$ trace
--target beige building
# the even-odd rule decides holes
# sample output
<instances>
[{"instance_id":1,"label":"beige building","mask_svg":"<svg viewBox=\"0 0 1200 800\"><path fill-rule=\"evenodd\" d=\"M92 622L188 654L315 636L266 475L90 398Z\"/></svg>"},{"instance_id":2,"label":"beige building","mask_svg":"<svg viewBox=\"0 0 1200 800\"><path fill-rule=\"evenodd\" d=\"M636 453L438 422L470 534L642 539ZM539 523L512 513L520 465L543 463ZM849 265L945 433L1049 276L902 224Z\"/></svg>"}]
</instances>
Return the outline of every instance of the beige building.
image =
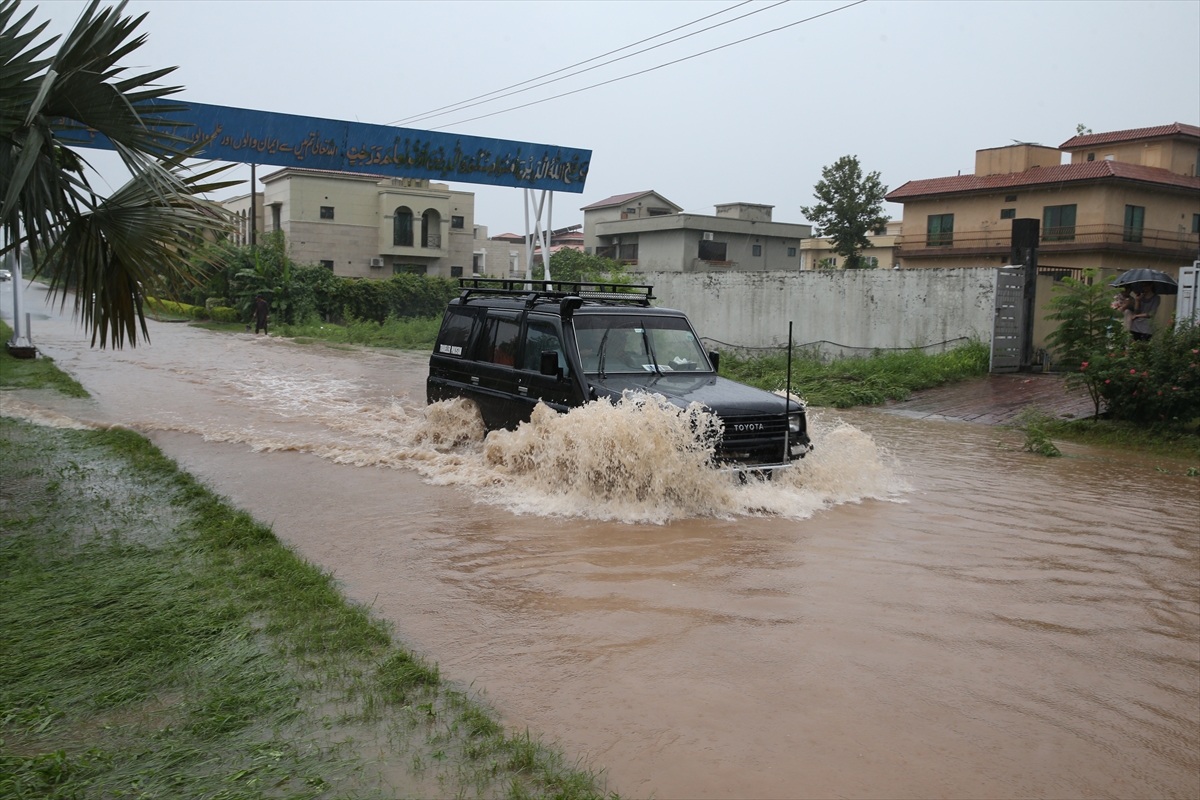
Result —
<instances>
[{"instance_id":1,"label":"beige building","mask_svg":"<svg viewBox=\"0 0 1200 800\"><path fill-rule=\"evenodd\" d=\"M801 242L811 236L811 225L772 222L773 206L747 203L732 203L715 206L716 215L680 213L683 209L653 191L617 195L584 208L584 251L618 260L641 272L681 272L798 270L800 266L799 250Z\"/></svg>"},{"instance_id":2,"label":"beige building","mask_svg":"<svg viewBox=\"0 0 1200 800\"><path fill-rule=\"evenodd\" d=\"M296 262L323 264L339 276L381 279L403 271L445 277L471 276L476 254L473 193L452 190L446 185L424 180L288 167L262 177L264 192L259 196L262 232L284 231L290 255ZM240 214L249 209L249 195L225 202L226 207Z\"/></svg>"},{"instance_id":3,"label":"beige building","mask_svg":"<svg viewBox=\"0 0 1200 800\"><path fill-rule=\"evenodd\" d=\"M885 228L867 236L870 246L864 249L861 254L867 265L872 268L894 268L899 266L898 250L902 224L901 220L889 220ZM827 237L804 239L800 245L800 270L829 269L845 269L844 259L833 251L833 241Z\"/></svg>"},{"instance_id":4,"label":"beige building","mask_svg":"<svg viewBox=\"0 0 1200 800\"><path fill-rule=\"evenodd\" d=\"M524 237L508 234L489 238L487 226L475 225L474 230L472 273L481 276L504 277L517 275L523 276L525 272L526 257Z\"/></svg>"},{"instance_id":5,"label":"beige building","mask_svg":"<svg viewBox=\"0 0 1200 800\"><path fill-rule=\"evenodd\" d=\"M251 227L250 223L251 205L251 195L249 193L224 200L221 204L234 215L235 232L231 238L237 244L244 246L250 243ZM261 233L264 229L263 193L256 193L253 210L257 220L254 230Z\"/></svg>"},{"instance_id":6,"label":"beige building","mask_svg":"<svg viewBox=\"0 0 1200 800\"><path fill-rule=\"evenodd\" d=\"M976 151L975 174L911 181L888 194L886 199L905 205L898 255L902 267L1001 266L1010 259L1012 219L1034 218L1040 221L1039 265L1043 272L1056 268L1069 275L1085 268L1098 268L1106 275L1144 266L1177 274L1178 268L1194 261L1200 248L1200 179L1197 175L1200 127L1178 123L1159 127L1075 136L1056 148L1025 144ZM1062 163L1067 152L1071 163Z\"/></svg>"}]
</instances>

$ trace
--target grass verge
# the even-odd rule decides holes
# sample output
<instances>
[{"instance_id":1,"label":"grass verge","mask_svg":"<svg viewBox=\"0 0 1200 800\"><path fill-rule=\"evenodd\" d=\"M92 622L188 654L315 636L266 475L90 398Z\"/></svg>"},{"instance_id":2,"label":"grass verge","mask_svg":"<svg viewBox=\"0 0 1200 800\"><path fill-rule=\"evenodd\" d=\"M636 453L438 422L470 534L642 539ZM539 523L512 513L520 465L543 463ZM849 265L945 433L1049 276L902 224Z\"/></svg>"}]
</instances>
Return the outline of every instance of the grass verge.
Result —
<instances>
[{"instance_id":1,"label":"grass verge","mask_svg":"<svg viewBox=\"0 0 1200 800\"><path fill-rule=\"evenodd\" d=\"M877 405L889 400L903 400L913 391L986 374L989 366L989 348L981 342L972 342L940 354L927 354L920 350L877 352L870 357L841 359L826 363L804 353L794 354L792 361L792 391L814 406L845 408L857 405ZM786 386L787 366L786 352L740 359L735 355L722 355L720 372L723 376L771 391L781 390Z\"/></svg>"},{"instance_id":2,"label":"grass verge","mask_svg":"<svg viewBox=\"0 0 1200 800\"><path fill-rule=\"evenodd\" d=\"M318 342L411 350L432 350L440 325L440 318L390 318L382 323L359 320L353 320L343 325L312 320L301 324L273 324L270 329L273 335L291 338L302 345ZM196 325L212 330L240 332L245 329L243 325L205 322Z\"/></svg>"},{"instance_id":3,"label":"grass verge","mask_svg":"<svg viewBox=\"0 0 1200 800\"><path fill-rule=\"evenodd\" d=\"M442 679L437 667L395 643L385 625L342 597L331 575L293 555L267 528L212 494L140 436L128 431L59 431L0 417L0 695L0 797L143 797L199 798L440 796L529 797L603 797L602 778L524 732L506 732L486 705Z\"/></svg>"},{"instance_id":4,"label":"grass verge","mask_svg":"<svg viewBox=\"0 0 1200 800\"><path fill-rule=\"evenodd\" d=\"M13 334L12 329L0 320L0 388L27 388L31 389L50 388L72 397L86 398L90 395L79 383L58 368L50 357L40 355L35 359L17 359L10 355L3 343L10 341Z\"/></svg>"},{"instance_id":5,"label":"grass verge","mask_svg":"<svg viewBox=\"0 0 1200 800\"><path fill-rule=\"evenodd\" d=\"M1131 423L1101 419L1097 420L1051 421L1044 426L1045 433L1055 438L1086 444L1136 451L1188 461L1200 468L1200 434L1175 429L1139 427Z\"/></svg>"}]
</instances>

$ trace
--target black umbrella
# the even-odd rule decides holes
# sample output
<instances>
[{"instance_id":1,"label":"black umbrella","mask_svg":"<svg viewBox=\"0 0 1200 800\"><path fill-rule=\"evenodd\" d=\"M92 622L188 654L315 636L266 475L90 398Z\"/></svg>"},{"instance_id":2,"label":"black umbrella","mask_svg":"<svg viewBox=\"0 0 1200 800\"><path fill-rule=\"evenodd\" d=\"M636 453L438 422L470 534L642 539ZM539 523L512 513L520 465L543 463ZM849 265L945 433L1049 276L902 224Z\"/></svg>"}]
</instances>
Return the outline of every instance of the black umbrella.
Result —
<instances>
[{"instance_id":1,"label":"black umbrella","mask_svg":"<svg viewBox=\"0 0 1200 800\"><path fill-rule=\"evenodd\" d=\"M1121 275L1109 285L1114 287L1129 286L1142 283L1152 283L1156 293L1162 295L1174 295L1178 293L1178 285L1176 281L1164 272L1145 268L1140 268L1127 271Z\"/></svg>"}]
</instances>

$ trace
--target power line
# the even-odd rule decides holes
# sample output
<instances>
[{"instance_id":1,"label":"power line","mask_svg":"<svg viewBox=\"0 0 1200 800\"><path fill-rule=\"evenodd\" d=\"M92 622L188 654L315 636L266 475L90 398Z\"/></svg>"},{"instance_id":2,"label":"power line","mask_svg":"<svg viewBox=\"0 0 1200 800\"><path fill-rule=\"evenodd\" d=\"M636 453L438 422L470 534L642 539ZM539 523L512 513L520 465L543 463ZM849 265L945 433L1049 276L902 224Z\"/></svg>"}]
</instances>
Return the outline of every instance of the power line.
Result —
<instances>
[{"instance_id":1,"label":"power line","mask_svg":"<svg viewBox=\"0 0 1200 800\"><path fill-rule=\"evenodd\" d=\"M392 125L399 124L429 116L439 111L468 103L521 86L526 84L611 55L701 22L708 19L728 12L748 3L753 0L745 0L741 3L668 30L644 39L554 71L462 101L438 108L431 111L397 120L386 124Z\"/></svg>"},{"instance_id":2,"label":"power line","mask_svg":"<svg viewBox=\"0 0 1200 800\"><path fill-rule=\"evenodd\" d=\"M671 61L611 79L542 99L435 127L428 129L435 131L477 120L487 118L551 101L648 73L752 40L830 15L863 3L868 0L855 0L855 2L772 29Z\"/></svg>"},{"instance_id":3,"label":"power line","mask_svg":"<svg viewBox=\"0 0 1200 800\"><path fill-rule=\"evenodd\" d=\"M467 100L445 106L426 113L408 117L391 124L411 123L460 111L567 79L668 45L715 29L763 12L791 1L781 0L771 5L716 24L607 61L520 89L516 88L628 49L733 10L747 4L753 0L745 0L737 5L706 16L656 35L567 67Z\"/></svg>"}]
</instances>

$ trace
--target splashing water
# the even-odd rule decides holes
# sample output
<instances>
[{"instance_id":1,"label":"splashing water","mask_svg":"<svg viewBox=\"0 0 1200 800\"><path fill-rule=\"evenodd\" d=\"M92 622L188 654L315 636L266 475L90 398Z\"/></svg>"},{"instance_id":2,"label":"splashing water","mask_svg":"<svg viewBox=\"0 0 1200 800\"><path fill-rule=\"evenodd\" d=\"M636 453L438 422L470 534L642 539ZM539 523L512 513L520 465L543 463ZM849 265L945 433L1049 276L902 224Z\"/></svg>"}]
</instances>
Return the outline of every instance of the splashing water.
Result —
<instances>
[{"instance_id":1,"label":"splashing water","mask_svg":"<svg viewBox=\"0 0 1200 800\"><path fill-rule=\"evenodd\" d=\"M777 470L773 480L719 471L713 464L713 449L722 425L717 417L699 404L680 409L660 397L633 394L615 403L593 402L562 415L540 404L529 421L513 431L498 430L487 435L475 404L459 399L419 407L403 398L366 399L358 382L311 375L256 374L223 380L222 404L253 406L257 423L240 422L246 416L235 411L234 419L183 419L169 414L135 424L138 429L190 432L210 441L246 444L258 452L303 451L344 465L413 469L432 484L467 487L481 501L501 506L515 513L658 524L684 518L765 515L802 519L833 504L890 498L906 490L870 437L851 425L809 416L815 451L788 469ZM24 409L21 417L42 419L53 413ZM57 425L77 423L58 414Z\"/></svg>"}]
</instances>

